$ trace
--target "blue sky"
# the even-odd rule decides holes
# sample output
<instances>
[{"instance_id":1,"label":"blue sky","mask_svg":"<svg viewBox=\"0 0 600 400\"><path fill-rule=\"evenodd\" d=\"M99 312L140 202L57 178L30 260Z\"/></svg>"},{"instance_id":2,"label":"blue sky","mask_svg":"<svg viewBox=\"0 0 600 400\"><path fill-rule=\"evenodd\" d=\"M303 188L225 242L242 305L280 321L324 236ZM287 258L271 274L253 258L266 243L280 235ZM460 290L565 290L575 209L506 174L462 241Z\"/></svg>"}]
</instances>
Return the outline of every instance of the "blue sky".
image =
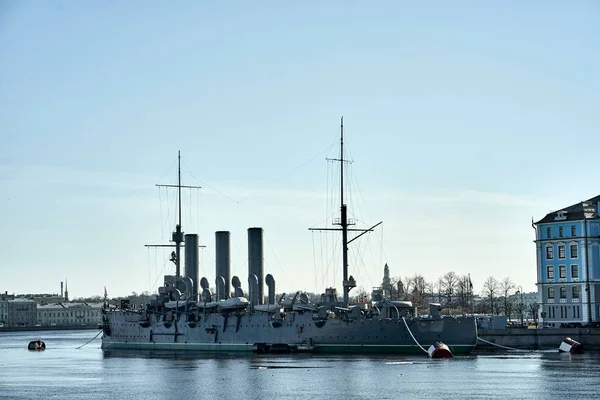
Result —
<instances>
[{"instance_id":1,"label":"blue sky","mask_svg":"<svg viewBox=\"0 0 600 400\"><path fill-rule=\"evenodd\" d=\"M167 241L174 222L174 193L155 188L156 183L174 183L177 151L182 151L184 183L204 186L200 191L185 192L184 230L201 234L201 273L214 282L214 231L232 231L232 272L246 280L246 228L259 225L265 229L265 271L274 274L279 291L341 289L335 242L307 229L335 217L326 195L335 183L335 169L324 158L336 156L340 118L343 114L353 188L348 204L362 227L384 220L383 228L353 243L350 271L367 291L381 282L383 263L389 263L392 277L422 274L431 281L449 271L471 275L478 291L487 276L508 277L527 291L535 290L535 253L530 219L598 194L596 165L600 122L600 7L596 1L414 2L391 1L217 2L82 2L70 1L24 2L8 0L0 4L0 290L18 293L57 292L66 277L71 297L101 295L105 285L112 296L154 290L164 274L173 273L166 254L144 248L144 244Z\"/></svg>"}]
</instances>

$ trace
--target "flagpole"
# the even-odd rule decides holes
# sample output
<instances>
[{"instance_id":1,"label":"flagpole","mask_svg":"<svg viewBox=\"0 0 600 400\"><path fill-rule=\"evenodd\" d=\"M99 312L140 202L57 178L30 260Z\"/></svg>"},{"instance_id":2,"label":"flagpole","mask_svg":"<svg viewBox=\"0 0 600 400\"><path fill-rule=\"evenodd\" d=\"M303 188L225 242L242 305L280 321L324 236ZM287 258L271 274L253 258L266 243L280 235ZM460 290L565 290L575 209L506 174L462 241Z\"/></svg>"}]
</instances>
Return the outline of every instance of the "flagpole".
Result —
<instances>
[{"instance_id":1,"label":"flagpole","mask_svg":"<svg viewBox=\"0 0 600 400\"><path fill-rule=\"evenodd\" d=\"M470 273L468 273L469 287L469 301L470 305L471 313L474 313L473 307L472 294L472 286L473 288L472 282L470 277Z\"/></svg>"}]
</instances>

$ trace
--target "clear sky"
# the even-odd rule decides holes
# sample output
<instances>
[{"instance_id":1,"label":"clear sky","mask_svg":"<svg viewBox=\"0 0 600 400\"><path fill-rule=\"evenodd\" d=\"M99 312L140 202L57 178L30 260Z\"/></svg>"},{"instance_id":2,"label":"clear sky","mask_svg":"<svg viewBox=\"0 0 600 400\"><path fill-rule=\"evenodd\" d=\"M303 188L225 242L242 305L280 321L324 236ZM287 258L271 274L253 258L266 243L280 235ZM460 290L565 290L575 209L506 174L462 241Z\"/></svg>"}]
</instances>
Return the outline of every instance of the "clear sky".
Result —
<instances>
[{"instance_id":1,"label":"clear sky","mask_svg":"<svg viewBox=\"0 0 600 400\"><path fill-rule=\"evenodd\" d=\"M526 291L535 291L536 269L531 218L540 219L548 212L599 194L597 161L600 144L600 4L596 1L416 1L233 1L229 2L1 1L0 5L0 290L17 293L57 292L66 278L71 297L102 295L106 285L110 297L155 290L164 275L175 272L166 252L144 248L145 244L167 242L175 222L174 193L153 185L175 183L177 150L182 152L184 184L203 186L200 190L184 191L184 231L201 237L201 274L214 283L214 231L231 230L233 271L247 288L247 227L265 228L265 271L274 274L278 292L300 289L319 292L332 285L342 289L339 244L307 229L332 220L335 209L327 195L335 185L335 166L324 158L338 156L339 118L344 117L352 190L346 199L360 228L384 221L376 231L351 243L350 272L367 291L380 284L386 261L395 277L422 273L430 282L449 271L471 275L477 291L487 276L509 277Z\"/></svg>"}]
</instances>

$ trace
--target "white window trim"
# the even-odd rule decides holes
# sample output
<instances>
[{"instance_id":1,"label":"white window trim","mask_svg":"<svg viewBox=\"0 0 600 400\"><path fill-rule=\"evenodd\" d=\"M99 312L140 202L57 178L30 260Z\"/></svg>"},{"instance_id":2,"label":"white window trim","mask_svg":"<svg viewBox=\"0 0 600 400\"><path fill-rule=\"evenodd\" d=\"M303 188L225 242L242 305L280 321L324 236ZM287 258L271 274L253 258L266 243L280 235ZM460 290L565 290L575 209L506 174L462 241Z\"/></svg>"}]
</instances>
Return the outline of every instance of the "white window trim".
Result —
<instances>
[{"instance_id":1,"label":"white window trim","mask_svg":"<svg viewBox=\"0 0 600 400\"><path fill-rule=\"evenodd\" d=\"M554 268L554 265L547 265L546 268L546 277L549 281L550 280L554 281L556 277L556 272ZM552 269L552 277L550 277L549 270L551 267Z\"/></svg>"},{"instance_id":2,"label":"white window trim","mask_svg":"<svg viewBox=\"0 0 600 400\"><path fill-rule=\"evenodd\" d=\"M571 279L576 279L578 280L580 275L579 270L579 264L571 264L571 273L570 275ZM574 276L573 275L573 266L575 266L577 267L577 271L578 273L576 277Z\"/></svg>"},{"instance_id":3,"label":"white window trim","mask_svg":"<svg viewBox=\"0 0 600 400\"><path fill-rule=\"evenodd\" d=\"M554 249L552 244L546 244L545 247L545 259L548 260L553 260L554 258ZM548 248L551 248L552 252L552 258L548 258Z\"/></svg>"},{"instance_id":4,"label":"white window trim","mask_svg":"<svg viewBox=\"0 0 600 400\"><path fill-rule=\"evenodd\" d=\"M561 279L566 279L568 275L566 265L562 264L558 266L558 278ZM561 267L564 268L564 271L565 273L563 278L560 273L561 271Z\"/></svg>"},{"instance_id":5,"label":"white window trim","mask_svg":"<svg viewBox=\"0 0 600 400\"><path fill-rule=\"evenodd\" d=\"M561 243L563 242L557 244L557 259L562 260L566 259L567 251L565 243ZM560 257L560 248L561 246L564 247L564 257Z\"/></svg>"},{"instance_id":6,"label":"white window trim","mask_svg":"<svg viewBox=\"0 0 600 400\"><path fill-rule=\"evenodd\" d=\"M567 245L569 245L569 257L572 259L579 259L579 253L580 251L579 246L577 242L571 242ZM571 246L575 245L577 249L577 257L572 257L571 250Z\"/></svg>"}]
</instances>

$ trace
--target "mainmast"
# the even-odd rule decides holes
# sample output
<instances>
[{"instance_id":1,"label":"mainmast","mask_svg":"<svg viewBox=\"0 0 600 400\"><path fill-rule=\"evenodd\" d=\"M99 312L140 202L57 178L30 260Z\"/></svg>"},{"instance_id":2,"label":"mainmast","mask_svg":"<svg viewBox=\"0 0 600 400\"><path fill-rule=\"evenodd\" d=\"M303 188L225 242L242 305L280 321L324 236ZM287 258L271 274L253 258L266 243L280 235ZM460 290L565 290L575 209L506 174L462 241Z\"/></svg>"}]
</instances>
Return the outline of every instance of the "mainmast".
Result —
<instances>
[{"instance_id":1,"label":"mainmast","mask_svg":"<svg viewBox=\"0 0 600 400\"><path fill-rule=\"evenodd\" d=\"M340 193L341 205L340 209L341 213L340 223L342 231L342 248L343 270L343 286L344 306L347 306L349 302L349 291L357 285L354 279L348 281L348 230L347 207L344 201L344 166L343 137L343 117L342 115L340 129L341 127L340 146Z\"/></svg>"},{"instance_id":2,"label":"mainmast","mask_svg":"<svg viewBox=\"0 0 600 400\"><path fill-rule=\"evenodd\" d=\"M343 306L347 307L349 303L349 293L352 288L356 287L356 282L352 276L348 277L348 244L370 231L381 223L381 222L368 229L350 229L349 226L354 225L354 221L347 218L347 206L344 202L344 163L350 161L344 159L343 140L343 116L340 125L341 130L340 141L340 159L329 159L327 160L340 162L340 210L341 214L339 219L337 218L334 220L333 225L338 225L342 228L309 228L309 230L342 230L342 251L343 273ZM348 241L348 231L358 231L362 233Z\"/></svg>"}]
</instances>

